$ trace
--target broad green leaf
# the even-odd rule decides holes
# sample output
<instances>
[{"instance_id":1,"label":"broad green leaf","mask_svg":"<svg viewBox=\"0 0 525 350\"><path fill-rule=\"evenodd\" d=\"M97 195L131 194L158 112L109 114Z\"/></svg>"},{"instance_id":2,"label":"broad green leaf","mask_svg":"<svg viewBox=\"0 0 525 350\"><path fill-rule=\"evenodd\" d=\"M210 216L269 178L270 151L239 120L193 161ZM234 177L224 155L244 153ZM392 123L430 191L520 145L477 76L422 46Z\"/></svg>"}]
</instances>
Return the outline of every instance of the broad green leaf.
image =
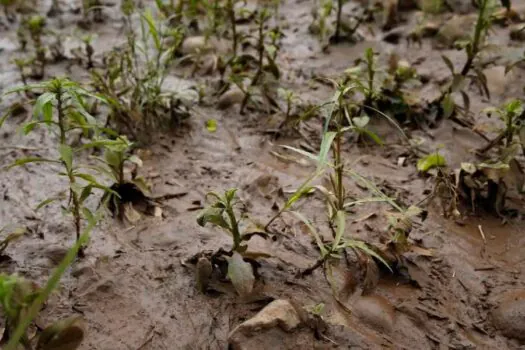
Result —
<instances>
[{"instance_id":1,"label":"broad green leaf","mask_svg":"<svg viewBox=\"0 0 525 350\"><path fill-rule=\"evenodd\" d=\"M307 218L300 213L296 211L291 211L290 213L296 217L298 219L303 222L310 232L314 238L318 247L320 250L322 257L325 257L328 253L328 252L320 236L315 228Z\"/></svg>"},{"instance_id":2,"label":"broad green leaf","mask_svg":"<svg viewBox=\"0 0 525 350\"><path fill-rule=\"evenodd\" d=\"M80 204L83 204L86 199L91 195L93 186L92 185L88 185L84 187L79 197L79 200Z\"/></svg>"},{"instance_id":3,"label":"broad green leaf","mask_svg":"<svg viewBox=\"0 0 525 350\"><path fill-rule=\"evenodd\" d=\"M521 101L516 99L507 104L505 107L506 112L509 114L517 115L522 113L523 110Z\"/></svg>"},{"instance_id":4,"label":"broad green leaf","mask_svg":"<svg viewBox=\"0 0 525 350\"><path fill-rule=\"evenodd\" d=\"M143 166L143 162L142 161L139 157L135 155L132 155L128 157L127 160L132 163L138 165L136 166L141 167Z\"/></svg>"},{"instance_id":5,"label":"broad green leaf","mask_svg":"<svg viewBox=\"0 0 525 350\"><path fill-rule=\"evenodd\" d=\"M98 184L98 182L96 178L93 175L84 173L79 173L75 172L74 175L76 177L84 180L92 184Z\"/></svg>"},{"instance_id":6,"label":"broad green leaf","mask_svg":"<svg viewBox=\"0 0 525 350\"><path fill-rule=\"evenodd\" d=\"M71 147L65 144L61 144L60 146L59 144L59 153L61 157L61 159L64 163L68 172L71 172L73 167L73 151Z\"/></svg>"},{"instance_id":7,"label":"broad green leaf","mask_svg":"<svg viewBox=\"0 0 525 350\"><path fill-rule=\"evenodd\" d=\"M52 108L52 101L56 99L55 94L50 92L46 92L41 95L37 99L33 108L33 116L36 120L37 119L42 115L44 120L46 120L50 121L49 115L44 115L44 106L48 105ZM50 112L45 112L48 113Z\"/></svg>"},{"instance_id":8,"label":"broad green leaf","mask_svg":"<svg viewBox=\"0 0 525 350\"><path fill-rule=\"evenodd\" d=\"M150 193L150 187L145 178L138 176L133 179L132 182L134 184L145 194L146 194Z\"/></svg>"},{"instance_id":9,"label":"broad green leaf","mask_svg":"<svg viewBox=\"0 0 525 350\"><path fill-rule=\"evenodd\" d=\"M227 202L232 203L235 197L237 190L236 188L234 188L227 190L225 193L225 197L227 201Z\"/></svg>"},{"instance_id":10,"label":"broad green leaf","mask_svg":"<svg viewBox=\"0 0 525 350\"><path fill-rule=\"evenodd\" d=\"M206 121L206 129L211 133L212 133L216 132L217 128L217 123L215 119L210 119Z\"/></svg>"},{"instance_id":11,"label":"broad green leaf","mask_svg":"<svg viewBox=\"0 0 525 350\"><path fill-rule=\"evenodd\" d=\"M446 162L443 156L440 154L436 152L428 155L418 160L417 165L417 167L418 171L422 172L426 172L430 170L430 169L444 167L446 166Z\"/></svg>"},{"instance_id":12,"label":"broad green leaf","mask_svg":"<svg viewBox=\"0 0 525 350\"><path fill-rule=\"evenodd\" d=\"M441 106L443 110L443 115L445 119L448 119L453 114L455 107L455 103L451 95L452 94L446 94L442 102L441 101Z\"/></svg>"},{"instance_id":13,"label":"broad green leaf","mask_svg":"<svg viewBox=\"0 0 525 350\"><path fill-rule=\"evenodd\" d=\"M236 290L241 297L247 296L251 294L255 280L251 264L244 261L242 256L238 252L233 252L232 256L227 258L228 262L228 277L231 281Z\"/></svg>"},{"instance_id":14,"label":"broad green leaf","mask_svg":"<svg viewBox=\"0 0 525 350\"><path fill-rule=\"evenodd\" d=\"M212 208L207 208L202 211L197 218L197 222L200 226L204 227L208 223L218 226L224 229L230 233L231 228L229 224L223 216L224 209L210 207Z\"/></svg>"},{"instance_id":15,"label":"broad green leaf","mask_svg":"<svg viewBox=\"0 0 525 350\"><path fill-rule=\"evenodd\" d=\"M41 123L40 121L32 121L27 123L23 126L22 131L25 135L29 134L37 125Z\"/></svg>"}]
</instances>

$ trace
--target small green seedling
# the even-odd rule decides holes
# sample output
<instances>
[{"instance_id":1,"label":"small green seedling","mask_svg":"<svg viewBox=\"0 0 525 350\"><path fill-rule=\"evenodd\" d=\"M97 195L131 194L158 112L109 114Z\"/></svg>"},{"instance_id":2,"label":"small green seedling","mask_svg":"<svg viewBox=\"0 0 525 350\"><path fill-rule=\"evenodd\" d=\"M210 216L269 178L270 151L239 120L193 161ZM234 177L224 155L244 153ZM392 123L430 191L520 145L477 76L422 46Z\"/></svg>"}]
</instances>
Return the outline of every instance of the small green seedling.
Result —
<instances>
[{"instance_id":1,"label":"small green seedling","mask_svg":"<svg viewBox=\"0 0 525 350\"><path fill-rule=\"evenodd\" d=\"M479 87L481 93L490 98L490 92L487 83L487 79L483 71L483 63L480 59L480 53L486 48L485 40L491 27L492 21L492 14L495 8L494 0L480 0L478 6L478 15L474 30L472 37L468 40L458 43L459 47L465 50L467 58L461 70L456 72L451 60L447 56L442 55L443 60L451 72L452 77L448 85L434 104L439 105L440 111L440 116L446 119L450 117L456 112L457 108L452 95L456 92L460 92L462 96L464 105L463 108L467 113L470 108L470 100L467 93L464 90L465 80L469 79ZM474 72L474 74L469 73Z\"/></svg>"},{"instance_id":2,"label":"small green seedling","mask_svg":"<svg viewBox=\"0 0 525 350\"><path fill-rule=\"evenodd\" d=\"M98 132L99 127L95 119L85 109L84 98L88 97L103 100L84 89L77 84L64 78L57 78L43 83L29 85L9 91L14 92L27 90L43 92L34 103L33 112L33 120L23 125L23 131L26 135L31 132L39 125L47 126L51 131L58 133L57 147L59 155L57 158L27 157L16 160L9 168L25 165L31 163L47 163L60 165L61 169L56 175L66 177L68 181L68 205L63 209L73 215L77 240L79 239L82 229L82 218L88 219L89 224L95 224L96 216L83 204L95 188L104 191L111 191L110 189L100 184L96 177L83 171L81 166L77 165L75 155L77 151L67 144L67 135L76 130L81 130L87 136L94 132ZM39 209L51 203L63 199L62 194L48 198L36 207Z\"/></svg>"},{"instance_id":3,"label":"small green seedling","mask_svg":"<svg viewBox=\"0 0 525 350\"><path fill-rule=\"evenodd\" d=\"M231 189L226 191L222 196L214 192L207 193L207 198L212 200L210 206L204 209L196 220L200 226L204 226L208 223L221 228L232 237L233 243L232 248L230 252L219 252L219 255L223 255L228 264L227 271L228 276L237 291L241 296L245 296L251 293L255 280L252 264L244 260L258 255L263 256L266 254L256 254L248 252L248 246L242 243L247 241L255 234L265 237L264 232L257 232L243 233L240 226L241 219L237 213L237 209L243 205L236 195L237 189ZM201 271L197 271L198 277L205 273ZM198 285L204 284L204 281L198 280ZM218 258L217 253L214 259ZM206 277L210 274L206 273Z\"/></svg>"},{"instance_id":4,"label":"small green seedling","mask_svg":"<svg viewBox=\"0 0 525 350\"><path fill-rule=\"evenodd\" d=\"M142 166L142 160L131 152L133 145L125 136L119 136L112 140L103 139L94 141L84 147L93 147L102 148L104 153L103 158L95 157L102 165L94 168L99 172L108 176L112 184L109 191L104 193L101 203L107 203L109 210L120 217L124 214L123 204L137 202L146 200L146 194L149 193L149 189L144 178L137 175L138 168ZM133 166L130 177L127 177L124 170L126 164L132 164Z\"/></svg>"}]
</instances>

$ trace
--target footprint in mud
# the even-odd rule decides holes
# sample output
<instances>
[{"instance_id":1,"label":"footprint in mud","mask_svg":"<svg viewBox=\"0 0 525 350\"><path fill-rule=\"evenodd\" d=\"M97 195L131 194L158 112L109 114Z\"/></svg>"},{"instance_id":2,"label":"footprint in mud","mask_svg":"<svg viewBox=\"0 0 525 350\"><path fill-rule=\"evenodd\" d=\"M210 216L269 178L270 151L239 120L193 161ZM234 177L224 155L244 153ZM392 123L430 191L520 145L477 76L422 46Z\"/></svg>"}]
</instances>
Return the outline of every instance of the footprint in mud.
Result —
<instances>
[{"instance_id":1,"label":"footprint in mud","mask_svg":"<svg viewBox=\"0 0 525 350\"><path fill-rule=\"evenodd\" d=\"M393 330L396 316L394 307L388 300L381 296L375 295L361 296L354 304L352 310L359 319L370 327L377 330L388 333Z\"/></svg>"},{"instance_id":2,"label":"footprint in mud","mask_svg":"<svg viewBox=\"0 0 525 350\"><path fill-rule=\"evenodd\" d=\"M503 295L498 298L498 305L492 312L493 325L502 332L507 337L516 339L525 340L525 290L518 290L503 294Z\"/></svg>"}]
</instances>

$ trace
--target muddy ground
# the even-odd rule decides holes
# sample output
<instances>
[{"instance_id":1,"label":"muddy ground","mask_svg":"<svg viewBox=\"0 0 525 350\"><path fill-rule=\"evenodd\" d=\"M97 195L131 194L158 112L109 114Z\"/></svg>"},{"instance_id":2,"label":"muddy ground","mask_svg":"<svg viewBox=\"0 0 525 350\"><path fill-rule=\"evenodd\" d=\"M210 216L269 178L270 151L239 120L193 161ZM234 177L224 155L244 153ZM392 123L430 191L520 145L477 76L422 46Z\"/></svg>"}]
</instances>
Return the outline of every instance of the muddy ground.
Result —
<instances>
[{"instance_id":1,"label":"muddy ground","mask_svg":"<svg viewBox=\"0 0 525 350\"><path fill-rule=\"evenodd\" d=\"M36 323L74 314L81 315L86 323L86 337L80 349L227 349L229 332L275 299L286 299L305 309L324 302L322 316L327 325L319 332L307 324L287 333L277 328L254 334L257 343L240 343L241 348L280 349L340 348L363 349L516 349L523 346L519 339L525 330L523 300L525 288L523 251L525 232L521 215L504 223L495 215L466 212L459 222L444 218L436 205L430 204L428 218L416 226L410 237L427 251L422 255L413 254L411 275L417 283L410 284L382 272L376 287L364 295L355 295L346 301L352 315L338 306L320 269L305 278L295 278L296 271L310 267L319 256L306 231L289 215L273 229L280 232L274 240L252 239L250 249L270 253L273 257L261 260L260 275L253 299L239 300L228 284L216 286L216 292L205 295L196 290L193 268L183 262L198 252L230 246L229 238L215 228L199 228L195 219L207 191L237 187L252 216L263 222L273 216L272 205L284 203L283 192L296 188L314 168L313 164L284 160L271 152L285 153L280 145L301 145L306 141L293 132L278 138L268 131L276 127L271 117L258 113L238 114L238 105L223 111L213 105L194 106L188 125L174 132L162 134L141 152L145 164L141 171L152 184L154 195L181 194L164 203L162 218L144 217L134 225L124 225L109 217L94 231L84 259L76 263L64 276L60 290L52 296ZM440 56L446 53L458 67L464 62L464 52L438 48L434 38L423 39L422 45L408 45L402 37L396 45L385 41L380 18L359 28L362 41L332 45L324 53L316 37L309 33L312 1L285 0L281 8L285 33L279 58L283 86L292 89L304 99L318 104L332 95L330 87L310 80L314 76L339 77L369 46L381 53L382 60L393 52L412 63L428 82L419 89L420 99L432 99L449 73ZM11 259L3 262L2 271L17 273L43 283L73 240L73 226L56 205L37 212L32 209L50 194L61 191L63 185L48 165L33 165L0 172L0 225L27 225L30 234L7 249ZM417 174L414 158L398 166L398 158L406 155L406 147L392 129L381 130L386 146L345 144L345 157L357 170L406 206L420 202L432 186L431 181ZM519 67L506 77L503 73L507 53L522 51L523 43L509 40L509 28L495 24L489 40L495 45L493 66L488 72L491 100L483 99L475 87L469 88L476 127L488 134L495 120L478 115L483 108L523 95L524 70ZM429 152L443 144L442 153L452 167L476 158L471 151L486 142L472 130L447 121L430 130L405 129L410 136L424 139L423 148ZM0 167L23 155L47 155L55 153L51 136L42 129L27 138L16 131L25 116L10 119L0 132ZM357 207L347 223L347 235L373 243L387 238L385 214L387 205L371 204ZM15 23L0 28L0 91L20 85L20 78L11 60L19 55ZM97 60L103 52L125 41L118 5L104 9L105 22L91 27L89 32L98 34L94 44ZM76 32L80 16L72 13L80 4L64 2L65 12L60 19L49 19L47 26L64 34L66 52L79 45ZM88 75L84 68L66 63L52 65L45 76L64 75L84 82ZM300 210L319 225L327 220L321 199L316 197ZM314 118L300 127L313 149L319 146L322 121ZM187 77L176 68L169 74L175 85L188 86L214 81L214 76ZM400 21L395 28L403 36L411 30L421 12L414 10L400 12ZM355 198L367 197L367 192L348 179L348 189ZM456 1L458 13L474 13L469 1ZM219 123L216 133L209 133L203 124L212 117ZM18 98L15 94L1 99L0 113ZM524 199L512 193L511 204L521 210ZM441 24L454 14L448 11L433 18ZM504 321L494 322L493 310L498 307ZM350 14L359 4L351 0L344 8ZM38 5L42 14L50 6L47 0Z\"/></svg>"}]
</instances>

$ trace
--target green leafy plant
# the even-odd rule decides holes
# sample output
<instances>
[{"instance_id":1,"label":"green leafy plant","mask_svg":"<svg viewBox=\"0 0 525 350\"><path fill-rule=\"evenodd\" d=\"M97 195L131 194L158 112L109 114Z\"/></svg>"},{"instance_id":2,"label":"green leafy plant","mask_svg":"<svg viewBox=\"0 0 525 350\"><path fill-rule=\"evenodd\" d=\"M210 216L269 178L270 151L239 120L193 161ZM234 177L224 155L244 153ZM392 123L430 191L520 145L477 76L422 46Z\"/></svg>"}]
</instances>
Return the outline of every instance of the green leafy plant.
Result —
<instances>
[{"instance_id":1,"label":"green leafy plant","mask_svg":"<svg viewBox=\"0 0 525 350\"><path fill-rule=\"evenodd\" d=\"M470 106L470 100L467 93L464 90L465 80L468 79L479 87L480 92L490 98L490 92L487 83L487 79L483 71L484 64L479 56L486 46L485 39L491 27L492 18L492 14L495 8L494 0L479 0L478 5L478 15L474 30L472 37L468 40L457 43L459 47L464 49L467 57L466 61L460 71L456 72L455 68L448 56L442 55L443 60L451 72L452 78L440 96L433 104L439 107L439 116L446 119L452 116L456 112L457 108L453 98L453 93L460 91L464 104L463 109L468 113Z\"/></svg>"},{"instance_id":2,"label":"green leafy plant","mask_svg":"<svg viewBox=\"0 0 525 350\"><path fill-rule=\"evenodd\" d=\"M242 243L247 241L255 234L267 237L263 231L243 232L240 225L242 218L239 217L237 210L242 204L236 195L237 189L228 189L222 196L214 192L207 193L207 198L213 199L210 205L202 211L197 219L197 223L201 226L211 224L222 229L232 237L233 243L231 251L227 252L221 250L212 256L212 263L216 264L220 264L220 259L226 259L227 263L227 274L238 293L243 296L250 294L253 288L255 277L252 264L256 256L265 256L265 254L260 254L249 252L247 245ZM203 274L198 269L197 274ZM198 283L203 283L199 278Z\"/></svg>"},{"instance_id":3,"label":"green leafy plant","mask_svg":"<svg viewBox=\"0 0 525 350\"><path fill-rule=\"evenodd\" d=\"M84 332L79 317L72 317L58 321L45 328L41 333L31 339L27 331L28 327L38 314L51 293L56 289L61 277L72 263L84 244L88 242L91 225L85 230L78 241L69 250L44 287L40 288L35 284L16 275L0 274L0 305L5 321L5 328L0 343L5 350L18 350L20 344L26 350L49 350L63 348L74 350L80 346L84 336Z\"/></svg>"},{"instance_id":4,"label":"green leafy plant","mask_svg":"<svg viewBox=\"0 0 525 350\"><path fill-rule=\"evenodd\" d=\"M516 99L511 101L503 106L502 108L487 108L485 111L489 116L496 113L504 124L504 128L500 130L498 136L492 140L489 141L486 146L482 147L477 153L484 154L494 147L503 143L503 148L511 147L514 141L517 140L521 145L524 151L525 156L525 110L521 101Z\"/></svg>"},{"instance_id":5,"label":"green leafy plant","mask_svg":"<svg viewBox=\"0 0 525 350\"><path fill-rule=\"evenodd\" d=\"M122 205L126 203L132 202L146 201L149 189L144 178L137 175L138 168L142 166L142 162L139 157L131 153L133 145L125 136L118 136L114 140L102 139L93 141L83 147L95 147L103 149L103 158L95 157L102 165L94 167L97 171L106 175L112 183L109 191L105 192L100 203L107 203L109 209L113 214L117 214L122 217L124 211ZM130 177L127 177L124 170L126 163L134 165Z\"/></svg>"},{"instance_id":6,"label":"green leafy plant","mask_svg":"<svg viewBox=\"0 0 525 350\"><path fill-rule=\"evenodd\" d=\"M95 188L104 191L112 191L99 183L95 176L85 172L81 166L77 164L75 157L76 150L67 144L68 135L75 130L81 130L87 137L91 133L99 133L99 127L95 119L85 109L84 97L100 99L101 98L90 93L75 83L64 78L56 78L43 83L29 85L10 91L14 92L23 90L44 91L34 103L33 112L33 120L23 125L23 131L26 135L39 125L45 125L52 131L57 132L58 136L57 147L59 155L57 158L27 157L16 160L9 168L34 163L48 163L60 165L61 169L56 175L66 177L68 181L68 197L66 211L73 215L76 235L77 241L82 231L82 220L86 218L90 225L95 223L96 217L84 204ZM47 199L38 205L37 209L63 198L62 194Z\"/></svg>"},{"instance_id":7,"label":"green leafy plant","mask_svg":"<svg viewBox=\"0 0 525 350\"><path fill-rule=\"evenodd\" d=\"M198 217L197 221L200 226L205 226L208 222L223 229L232 237L233 241L232 251L242 252L246 250L248 246L242 246L243 238L239 226L239 220L235 212L235 208L241 204L236 195L237 189L230 189L225 192L224 196L211 192L207 194L207 198L213 198L214 200L207 209L204 210ZM249 236L245 238L250 238Z\"/></svg>"},{"instance_id":8,"label":"green leafy plant","mask_svg":"<svg viewBox=\"0 0 525 350\"><path fill-rule=\"evenodd\" d=\"M299 274L303 277L311 273L319 267L328 268L329 264L332 259L338 259L342 258L344 250L348 248L352 249L357 253L363 253L376 259L382 263L390 270L390 265L373 249L369 247L369 245L362 241L345 238L345 225L346 215L345 211L341 210L335 213L334 223L336 227L334 237L332 241L328 243L324 243L319 233L309 220L300 213L296 211L292 214L304 223L313 237L321 255L317 262L311 267L304 270Z\"/></svg>"},{"instance_id":9,"label":"green leafy plant","mask_svg":"<svg viewBox=\"0 0 525 350\"><path fill-rule=\"evenodd\" d=\"M151 131L181 124L190 115L183 101L182 94L176 91L164 91L163 86L168 73L168 69L174 60L174 54L182 40L182 35L176 36L177 42L171 44L165 36L167 29L163 24L155 21L150 12L146 12L140 16L140 34L139 38L133 29L128 32L127 46L122 49L116 49L110 52L105 59L102 70L92 70L92 84L97 92L105 97L111 109L107 124L120 132L129 135L134 139L143 142L150 142ZM180 29L175 32L181 34Z\"/></svg>"},{"instance_id":10,"label":"green leafy plant","mask_svg":"<svg viewBox=\"0 0 525 350\"><path fill-rule=\"evenodd\" d=\"M253 96L255 87L258 85L262 85L262 93L267 96L266 73L270 73L275 79L279 79L280 75L280 72L277 66L276 61L279 49L278 41L281 34L277 29L272 31L265 31L266 22L271 18L271 12L266 8L264 8L259 11L256 21L258 28L256 40L257 40L256 72L251 79L249 86L250 87L244 88L242 84L237 83L238 87L244 92L244 98L241 104L240 111L242 115L248 102ZM270 42L268 44L266 39L269 38ZM234 81L238 81L238 79L234 79ZM251 36L247 36L249 39Z\"/></svg>"},{"instance_id":11,"label":"green leafy plant","mask_svg":"<svg viewBox=\"0 0 525 350\"><path fill-rule=\"evenodd\" d=\"M335 29L332 29L330 20L334 7L333 1L322 1L319 7L316 1L312 10L313 21L309 27L311 33L319 35L319 41L323 44L323 48L327 48L327 38L329 43L338 43L345 40L357 40L355 33L363 22L370 18L373 13L379 10L379 7L373 6L372 5L366 6L359 12L346 21L343 21L342 11L345 1L343 0L338 0L335 22Z\"/></svg>"}]
</instances>

